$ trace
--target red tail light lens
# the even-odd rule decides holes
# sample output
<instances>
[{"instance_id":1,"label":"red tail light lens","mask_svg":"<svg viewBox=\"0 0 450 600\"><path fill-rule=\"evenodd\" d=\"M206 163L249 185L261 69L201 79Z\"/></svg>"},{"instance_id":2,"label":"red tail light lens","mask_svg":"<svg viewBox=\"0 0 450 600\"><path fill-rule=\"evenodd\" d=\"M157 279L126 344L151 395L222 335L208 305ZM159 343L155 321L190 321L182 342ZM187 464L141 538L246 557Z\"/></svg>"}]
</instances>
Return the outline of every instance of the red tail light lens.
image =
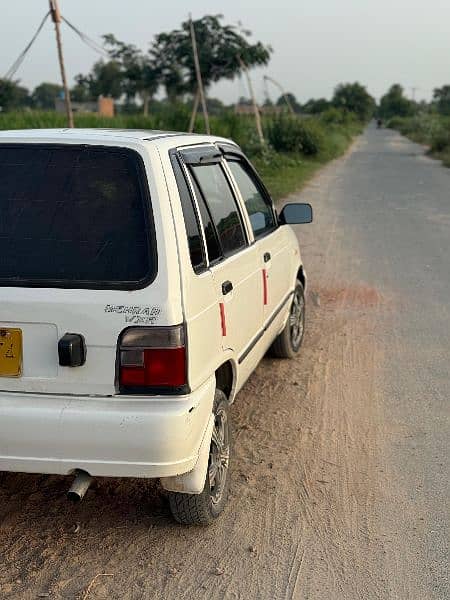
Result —
<instances>
[{"instance_id":1,"label":"red tail light lens","mask_svg":"<svg viewBox=\"0 0 450 600\"><path fill-rule=\"evenodd\" d=\"M119 381L120 391L124 393L164 393L185 391L187 380L185 336L183 325L174 327L147 327L131 328L124 331L119 342Z\"/></svg>"}]
</instances>

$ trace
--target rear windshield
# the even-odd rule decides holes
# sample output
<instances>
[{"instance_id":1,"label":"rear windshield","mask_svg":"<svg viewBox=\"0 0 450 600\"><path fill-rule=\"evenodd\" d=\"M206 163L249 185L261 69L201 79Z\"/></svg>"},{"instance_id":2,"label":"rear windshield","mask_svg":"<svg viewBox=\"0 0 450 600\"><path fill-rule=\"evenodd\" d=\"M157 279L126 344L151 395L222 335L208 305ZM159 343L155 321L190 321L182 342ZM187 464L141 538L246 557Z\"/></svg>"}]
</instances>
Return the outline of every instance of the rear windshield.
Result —
<instances>
[{"instance_id":1,"label":"rear windshield","mask_svg":"<svg viewBox=\"0 0 450 600\"><path fill-rule=\"evenodd\" d=\"M127 149L96 146L62 146L33 144L13 145L0 145L0 285L131 289L144 286L156 276L156 254L147 188L145 184L142 161L137 153Z\"/></svg>"}]
</instances>

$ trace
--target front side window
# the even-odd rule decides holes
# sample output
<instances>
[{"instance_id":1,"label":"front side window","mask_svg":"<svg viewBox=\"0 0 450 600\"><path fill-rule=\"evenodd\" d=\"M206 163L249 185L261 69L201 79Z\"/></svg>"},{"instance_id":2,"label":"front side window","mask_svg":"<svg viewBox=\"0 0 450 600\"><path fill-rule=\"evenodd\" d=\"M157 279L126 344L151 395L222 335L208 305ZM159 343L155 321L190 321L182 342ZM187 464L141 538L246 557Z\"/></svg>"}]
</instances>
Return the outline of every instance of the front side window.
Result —
<instances>
[{"instance_id":1,"label":"front side window","mask_svg":"<svg viewBox=\"0 0 450 600\"><path fill-rule=\"evenodd\" d=\"M223 170L219 163L198 166L192 166L191 169L211 215L214 224L217 231L224 256L232 254L246 246L246 239L242 222L236 202Z\"/></svg>"},{"instance_id":2,"label":"front side window","mask_svg":"<svg viewBox=\"0 0 450 600\"><path fill-rule=\"evenodd\" d=\"M142 164L138 154L128 149L84 145L10 144L0 146L0 285L27 286L135 289L151 281L156 275L156 251Z\"/></svg>"},{"instance_id":3,"label":"front side window","mask_svg":"<svg viewBox=\"0 0 450 600\"><path fill-rule=\"evenodd\" d=\"M260 237L273 230L276 226L274 212L271 205L258 188L254 179L242 163L238 161L230 160L228 164L245 204L250 220L255 238Z\"/></svg>"}]
</instances>

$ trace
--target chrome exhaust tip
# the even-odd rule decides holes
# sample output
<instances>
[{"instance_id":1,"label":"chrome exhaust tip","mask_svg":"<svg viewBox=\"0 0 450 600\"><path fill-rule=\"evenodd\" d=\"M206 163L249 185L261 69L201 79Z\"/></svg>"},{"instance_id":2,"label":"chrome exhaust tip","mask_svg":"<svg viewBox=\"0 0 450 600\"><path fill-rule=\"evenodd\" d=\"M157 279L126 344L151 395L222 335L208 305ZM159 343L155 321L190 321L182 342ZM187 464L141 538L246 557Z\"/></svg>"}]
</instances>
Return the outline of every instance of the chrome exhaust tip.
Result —
<instances>
[{"instance_id":1,"label":"chrome exhaust tip","mask_svg":"<svg viewBox=\"0 0 450 600\"><path fill-rule=\"evenodd\" d=\"M83 498L87 491L92 481L92 477L86 472L82 470L78 470L75 472L76 476L70 488L67 493L67 498L71 501L75 503L80 502Z\"/></svg>"}]
</instances>

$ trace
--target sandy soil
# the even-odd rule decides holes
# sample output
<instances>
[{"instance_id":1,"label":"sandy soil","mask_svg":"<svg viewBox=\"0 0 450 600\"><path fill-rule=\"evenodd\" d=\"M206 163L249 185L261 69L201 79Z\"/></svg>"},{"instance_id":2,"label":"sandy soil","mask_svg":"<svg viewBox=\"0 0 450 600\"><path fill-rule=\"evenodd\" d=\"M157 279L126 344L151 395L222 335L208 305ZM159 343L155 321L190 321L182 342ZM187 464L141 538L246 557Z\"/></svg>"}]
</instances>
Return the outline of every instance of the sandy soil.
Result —
<instances>
[{"instance_id":1,"label":"sandy soil","mask_svg":"<svg viewBox=\"0 0 450 600\"><path fill-rule=\"evenodd\" d=\"M400 302L387 288L382 291L362 280L357 252L360 232L350 227L343 233L334 193L347 171L350 154L327 167L302 194L303 199L311 195L320 218L310 229L298 228L309 276L308 329L301 354L295 361L264 360L238 396L232 412L235 434L235 454L232 466L231 502L222 518L210 528L181 528L171 521L165 495L154 482L97 479L82 504L73 508L63 497L68 483L64 478L0 473L0 598L29 599L42 597L76 599L86 598L249 599L327 599L432 598L422 584L409 585L407 568L382 513L395 499L391 491L395 475L384 451L387 424L384 418L378 383L384 359L384 345L378 333L378 324L392 320Z\"/></svg>"}]
</instances>

